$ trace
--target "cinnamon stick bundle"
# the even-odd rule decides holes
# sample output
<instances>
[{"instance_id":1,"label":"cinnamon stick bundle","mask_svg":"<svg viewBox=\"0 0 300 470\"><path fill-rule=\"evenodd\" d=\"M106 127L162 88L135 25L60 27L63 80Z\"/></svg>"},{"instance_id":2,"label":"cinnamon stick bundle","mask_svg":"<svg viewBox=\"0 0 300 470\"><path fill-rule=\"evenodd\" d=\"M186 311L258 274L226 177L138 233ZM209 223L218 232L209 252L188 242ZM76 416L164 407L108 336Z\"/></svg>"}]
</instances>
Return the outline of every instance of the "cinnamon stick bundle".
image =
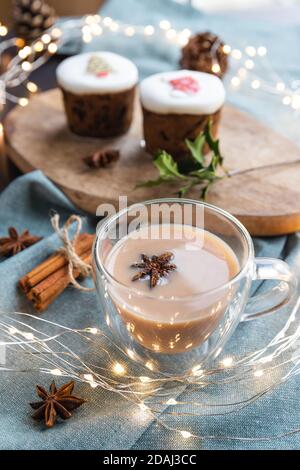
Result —
<instances>
[{"instance_id":1,"label":"cinnamon stick bundle","mask_svg":"<svg viewBox=\"0 0 300 470\"><path fill-rule=\"evenodd\" d=\"M69 263L67 258L63 252L59 251L51 256L27 274L19 281L19 285L38 312L43 312L66 288L70 284L69 273ZM84 233L79 235L75 247L76 252L85 263L91 264L91 252L94 239L94 235ZM73 275L75 279L79 277L80 272L76 267L73 271Z\"/></svg>"}]
</instances>

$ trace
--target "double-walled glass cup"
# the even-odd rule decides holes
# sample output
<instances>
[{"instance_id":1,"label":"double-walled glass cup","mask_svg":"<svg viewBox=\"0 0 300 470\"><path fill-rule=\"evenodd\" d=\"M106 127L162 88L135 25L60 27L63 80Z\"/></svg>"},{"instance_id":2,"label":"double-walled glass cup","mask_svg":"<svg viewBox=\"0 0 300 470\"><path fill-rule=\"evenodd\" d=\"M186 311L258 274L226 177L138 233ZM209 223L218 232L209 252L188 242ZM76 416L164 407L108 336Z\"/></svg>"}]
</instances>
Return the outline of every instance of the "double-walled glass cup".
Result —
<instances>
[{"instance_id":1,"label":"double-walled glass cup","mask_svg":"<svg viewBox=\"0 0 300 470\"><path fill-rule=\"evenodd\" d=\"M263 315L272 313L284 307L292 300L296 287L297 281L290 267L284 261L270 258L255 258L252 240L246 228L233 216L221 209L202 202L185 199L170 198L149 201L131 206L105 219L98 228L93 253L94 279L106 322L110 329L116 342L131 359L141 363L150 369L172 375L188 374L195 366L208 367L210 361L217 357L240 321L251 320ZM123 284L115 273L109 272L107 261L116 243L129 233L138 230L142 227L152 227L165 224L177 224L181 212L181 225L195 227L209 232L218 237L230 247L238 260L239 270L235 276L222 285L207 291L201 291L201 279L199 279L199 293L187 296L176 296L176 292L170 297L157 296L151 289L147 292L139 290L139 283L133 283L129 286ZM255 280L278 280L277 284L266 293L249 298L251 283ZM158 308L163 314L163 320L156 321Z\"/></svg>"}]
</instances>

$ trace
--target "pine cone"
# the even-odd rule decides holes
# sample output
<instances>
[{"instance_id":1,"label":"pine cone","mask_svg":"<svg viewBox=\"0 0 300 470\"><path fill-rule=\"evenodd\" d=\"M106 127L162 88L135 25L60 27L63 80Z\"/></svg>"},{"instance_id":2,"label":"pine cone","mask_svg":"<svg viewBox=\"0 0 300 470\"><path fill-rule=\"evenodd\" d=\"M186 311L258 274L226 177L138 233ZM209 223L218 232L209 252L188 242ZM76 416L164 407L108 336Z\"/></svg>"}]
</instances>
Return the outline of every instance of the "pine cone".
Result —
<instances>
[{"instance_id":1,"label":"pine cone","mask_svg":"<svg viewBox=\"0 0 300 470\"><path fill-rule=\"evenodd\" d=\"M182 57L180 61L180 64L182 68L204 72L213 74L221 78L226 72L228 68L228 58L223 49L224 44L219 37L209 32L204 32L191 37L188 43L182 50Z\"/></svg>"},{"instance_id":2,"label":"pine cone","mask_svg":"<svg viewBox=\"0 0 300 470\"><path fill-rule=\"evenodd\" d=\"M13 5L13 17L16 34L24 39L28 42L32 41L42 35L45 30L53 26L56 18L54 8L50 6L43 0L14 0Z\"/></svg>"}]
</instances>

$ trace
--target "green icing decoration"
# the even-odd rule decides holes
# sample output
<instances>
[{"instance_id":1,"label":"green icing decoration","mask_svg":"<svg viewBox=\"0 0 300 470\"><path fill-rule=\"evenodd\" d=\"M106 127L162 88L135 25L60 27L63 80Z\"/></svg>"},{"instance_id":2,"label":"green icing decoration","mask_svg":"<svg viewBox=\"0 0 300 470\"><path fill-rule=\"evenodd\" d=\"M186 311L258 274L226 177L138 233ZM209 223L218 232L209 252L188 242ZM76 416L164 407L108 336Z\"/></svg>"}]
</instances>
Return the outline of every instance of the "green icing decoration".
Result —
<instances>
[{"instance_id":1,"label":"green icing decoration","mask_svg":"<svg viewBox=\"0 0 300 470\"><path fill-rule=\"evenodd\" d=\"M87 73L92 74L98 77L104 77L108 75L112 72L112 68L110 66L102 57L97 55L94 55L90 57L87 67Z\"/></svg>"}]
</instances>

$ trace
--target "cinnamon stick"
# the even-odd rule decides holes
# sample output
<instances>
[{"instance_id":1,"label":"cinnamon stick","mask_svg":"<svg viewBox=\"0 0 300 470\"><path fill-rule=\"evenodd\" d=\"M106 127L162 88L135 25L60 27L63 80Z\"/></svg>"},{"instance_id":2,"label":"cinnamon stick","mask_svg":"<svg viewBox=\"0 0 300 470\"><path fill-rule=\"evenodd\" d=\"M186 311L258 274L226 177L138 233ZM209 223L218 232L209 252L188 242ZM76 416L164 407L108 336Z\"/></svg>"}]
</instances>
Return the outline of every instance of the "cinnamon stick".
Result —
<instances>
[{"instance_id":1,"label":"cinnamon stick","mask_svg":"<svg viewBox=\"0 0 300 470\"><path fill-rule=\"evenodd\" d=\"M61 252L57 252L27 274L19 281L19 285L26 294L35 286L43 280L57 271L68 263L66 256ZM80 257L85 252L92 249L92 245L94 240L94 235L84 233L79 235L76 245L76 252Z\"/></svg>"},{"instance_id":2,"label":"cinnamon stick","mask_svg":"<svg viewBox=\"0 0 300 470\"><path fill-rule=\"evenodd\" d=\"M60 291L60 287L61 288L65 289L70 282L69 277L69 269L68 264L56 271L56 272L49 276L34 287L29 291L28 296L29 299L34 301L43 302L56 293ZM91 260L91 254L89 250L80 258L85 262L90 264ZM75 279L79 276L80 272L75 268L73 272Z\"/></svg>"},{"instance_id":3,"label":"cinnamon stick","mask_svg":"<svg viewBox=\"0 0 300 470\"><path fill-rule=\"evenodd\" d=\"M66 288L70 284L69 271L69 266L67 258L63 252L57 252L27 274L19 281L19 285L38 312L43 312ZM84 233L79 235L75 248L76 252L85 263L91 264L92 252L92 247L94 239L94 235ZM74 278L79 278L80 272L76 267L73 271Z\"/></svg>"},{"instance_id":4,"label":"cinnamon stick","mask_svg":"<svg viewBox=\"0 0 300 470\"><path fill-rule=\"evenodd\" d=\"M33 292L32 297L32 301L35 308L38 312L42 312L47 309L48 306L66 289L70 282L68 272L68 267L63 267L64 272L61 273L61 277L56 280L50 287L39 293ZM90 253L82 258L84 261L89 264L91 263L91 255ZM74 278L78 278L80 274L80 270L74 269L73 274Z\"/></svg>"}]
</instances>

